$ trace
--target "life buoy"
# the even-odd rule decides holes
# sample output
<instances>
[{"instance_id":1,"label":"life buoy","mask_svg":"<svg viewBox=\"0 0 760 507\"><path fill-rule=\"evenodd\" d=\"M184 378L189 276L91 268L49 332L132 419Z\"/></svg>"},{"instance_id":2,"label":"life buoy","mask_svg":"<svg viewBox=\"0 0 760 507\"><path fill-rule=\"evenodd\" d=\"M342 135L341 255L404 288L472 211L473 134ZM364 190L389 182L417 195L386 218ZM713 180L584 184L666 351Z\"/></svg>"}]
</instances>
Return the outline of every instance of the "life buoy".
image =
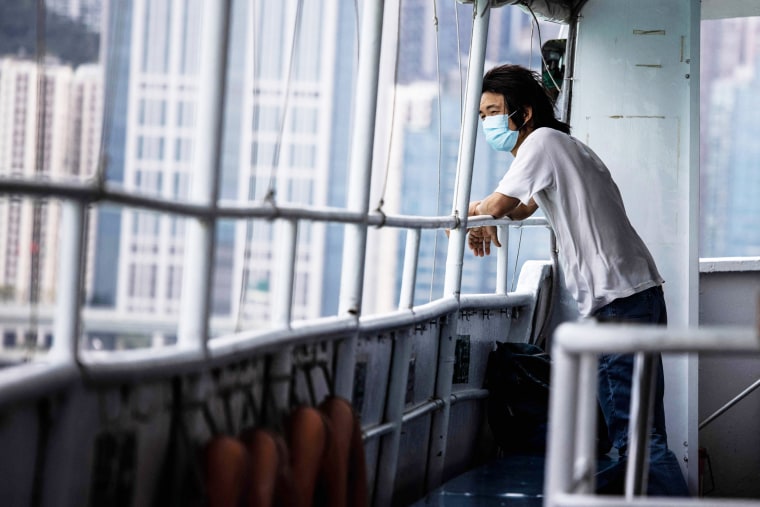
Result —
<instances>
[{"instance_id":1,"label":"life buoy","mask_svg":"<svg viewBox=\"0 0 760 507\"><path fill-rule=\"evenodd\" d=\"M282 436L263 428L255 428L242 433L240 437L250 455L250 472L248 476L248 487L245 504L250 507L292 507L292 476L290 472L288 449Z\"/></svg>"},{"instance_id":2,"label":"life buoy","mask_svg":"<svg viewBox=\"0 0 760 507\"><path fill-rule=\"evenodd\" d=\"M347 400L337 397L329 397L322 402L319 408L324 414L329 423L330 433L327 450L320 474L320 479L324 487L325 504L334 507L365 507L368 503L368 493L366 481L366 466L361 428L359 421L354 412L352 405Z\"/></svg>"},{"instance_id":3,"label":"life buoy","mask_svg":"<svg viewBox=\"0 0 760 507\"><path fill-rule=\"evenodd\" d=\"M287 431L290 455L290 464L293 481L293 505L297 507L312 507L318 480L328 448L328 440L329 436L327 422L321 412L313 407L304 406L295 408L288 419Z\"/></svg>"},{"instance_id":4,"label":"life buoy","mask_svg":"<svg viewBox=\"0 0 760 507\"><path fill-rule=\"evenodd\" d=\"M249 464L249 457L245 447L241 441L233 437L221 435L212 438L206 445L204 451L204 480L209 507L238 507L245 493Z\"/></svg>"}]
</instances>

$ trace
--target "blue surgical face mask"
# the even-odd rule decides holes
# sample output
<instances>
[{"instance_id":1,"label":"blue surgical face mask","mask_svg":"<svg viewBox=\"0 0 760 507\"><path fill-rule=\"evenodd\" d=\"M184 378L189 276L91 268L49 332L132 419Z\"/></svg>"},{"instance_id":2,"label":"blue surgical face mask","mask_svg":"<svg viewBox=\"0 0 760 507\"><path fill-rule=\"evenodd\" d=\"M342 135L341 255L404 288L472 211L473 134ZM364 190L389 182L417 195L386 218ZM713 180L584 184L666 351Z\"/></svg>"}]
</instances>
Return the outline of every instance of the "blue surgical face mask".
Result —
<instances>
[{"instance_id":1,"label":"blue surgical face mask","mask_svg":"<svg viewBox=\"0 0 760 507\"><path fill-rule=\"evenodd\" d=\"M494 150L510 152L516 144L520 130L511 130L508 125L509 119L517 110L508 115L498 115L488 116L483 119L482 124L485 136L488 143Z\"/></svg>"}]
</instances>

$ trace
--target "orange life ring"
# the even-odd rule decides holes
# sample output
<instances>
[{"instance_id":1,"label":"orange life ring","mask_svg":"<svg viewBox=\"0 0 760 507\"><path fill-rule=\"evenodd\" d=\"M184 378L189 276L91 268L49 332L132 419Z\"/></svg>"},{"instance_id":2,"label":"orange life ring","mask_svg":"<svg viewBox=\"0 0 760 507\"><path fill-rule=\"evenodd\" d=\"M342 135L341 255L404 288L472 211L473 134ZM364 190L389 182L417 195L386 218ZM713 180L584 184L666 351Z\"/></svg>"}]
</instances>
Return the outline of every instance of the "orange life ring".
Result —
<instances>
[{"instance_id":1,"label":"orange life ring","mask_svg":"<svg viewBox=\"0 0 760 507\"><path fill-rule=\"evenodd\" d=\"M368 503L368 495L364 449L360 423L354 412L352 405L347 400L337 397L329 397L322 402L319 407L329 422L331 432L331 436L321 471L320 478L324 485L326 505L337 507L365 507Z\"/></svg>"},{"instance_id":2,"label":"orange life ring","mask_svg":"<svg viewBox=\"0 0 760 507\"><path fill-rule=\"evenodd\" d=\"M206 445L204 451L204 479L209 507L238 507L245 492L249 463L248 453L242 442L235 438L228 436L220 435L212 438Z\"/></svg>"}]
</instances>

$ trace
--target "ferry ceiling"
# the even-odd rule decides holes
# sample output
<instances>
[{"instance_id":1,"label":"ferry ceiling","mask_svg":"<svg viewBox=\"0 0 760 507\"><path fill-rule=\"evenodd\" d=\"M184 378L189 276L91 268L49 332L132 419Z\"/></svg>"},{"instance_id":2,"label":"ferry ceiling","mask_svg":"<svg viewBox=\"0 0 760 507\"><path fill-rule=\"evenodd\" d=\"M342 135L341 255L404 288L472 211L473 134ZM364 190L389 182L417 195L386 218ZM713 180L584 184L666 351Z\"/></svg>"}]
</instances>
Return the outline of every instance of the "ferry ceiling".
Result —
<instances>
[{"instance_id":1,"label":"ferry ceiling","mask_svg":"<svg viewBox=\"0 0 760 507\"><path fill-rule=\"evenodd\" d=\"M588 0L491 0L490 4L493 8L508 5L514 5L533 12L536 16L548 21L566 24L570 23L574 15L578 12ZM760 3L756 0L701 0L701 19L716 19L749 16L760 16ZM473 4L475 0L458 0L463 4Z\"/></svg>"},{"instance_id":2,"label":"ferry ceiling","mask_svg":"<svg viewBox=\"0 0 760 507\"><path fill-rule=\"evenodd\" d=\"M499 7L509 5L515 5L530 11L538 17L548 21L567 24L571 21L573 14L577 12L587 0L576 0L572 1L566 0L491 0L490 5L493 7ZM460 0L460 3L467 4L472 4L475 0Z\"/></svg>"}]
</instances>

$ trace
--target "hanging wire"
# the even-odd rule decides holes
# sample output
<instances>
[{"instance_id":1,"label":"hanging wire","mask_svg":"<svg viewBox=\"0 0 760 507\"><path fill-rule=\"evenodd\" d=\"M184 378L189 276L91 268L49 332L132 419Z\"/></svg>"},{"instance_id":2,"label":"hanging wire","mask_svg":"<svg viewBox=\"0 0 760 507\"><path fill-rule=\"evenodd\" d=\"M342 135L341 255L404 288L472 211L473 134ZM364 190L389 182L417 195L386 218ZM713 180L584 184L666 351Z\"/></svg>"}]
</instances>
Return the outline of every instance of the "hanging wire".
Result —
<instances>
[{"instance_id":1,"label":"hanging wire","mask_svg":"<svg viewBox=\"0 0 760 507\"><path fill-rule=\"evenodd\" d=\"M473 11L470 44L471 49L474 40L475 24L479 15L484 15L490 7L490 3L485 3L483 13L479 14L477 11L477 1L473 5ZM460 184L460 180L457 167L457 174L455 178L454 196L458 195L458 189ZM457 160L461 160L462 152L462 143L459 143ZM472 52L470 51L468 58L468 72L472 64ZM465 86L464 96L467 97L469 83L467 80ZM455 210L457 213L459 210Z\"/></svg>"},{"instance_id":2,"label":"hanging wire","mask_svg":"<svg viewBox=\"0 0 760 507\"><path fill-rule=\"evenodd\" d=\"M440 215L440 202L442 171L442 146L443 142L442 129L442 88L440 68L439 27L439 23L436 0L432 0L433 10L433 19L435 31L436 77L438 89L437 98L438 128L437 177L436 206L436 216ZM429 296L429 301L433 301L433 293L437 261L437 250L439 231L435 231L434 235L433 250L433 260Z\"/></svg>"},{"instance_id":3,"label":"hanging wire","mask_svg":"<svg viewBox=\"0 0 760 507\"><path fill-rule=\"evenodd\" d=\"M456 30L457 64L459 79L459 85L460 95L459 99L460 119L460 126L463 121L463 113L464 109L463 107L464 99L463 70L461 58L461 43L459 27L458 4L458 0L453 0Z\"/></svg>"},{"instance_id":4,"label":"hanging wire","mask_svg":"<svg viewBox=\"0 0 760 507\"><path fill-rule=\"evenodd\" d=\"M523 228L521 225L519 228L520 233L518 239L518 243L512 275L512 283L510 292L514 292L516 280L516 276L518 263L520 252L521 243L523 232Z\"/></svg>"},{"instance_id":5,"label":"hanging wire","mask_svg":"<svg viewBox=\"0 0 760 507\"><path fill-rule=\"evenodd\" d=\"M296 11L294 18L293 31L289 56L288 66L283 101L279 119L279 130L274 150L267 192L265 199L274 202L276 174L279 165L280 153L285 127L291 91L293 69L295 65L295 55L299 36L301 29L301 18L303 7L303 0L297 0Z\"/></svg>"},{"instance_id":6,"label":"hanging wire","mask_svg":"<svg viewBox=\"0 0 760 507\"><path fill-rule=\"evenodd\" d=\"M384 200L386 193L388 180L390 169L391 153L393 141L393 136L395 129L396 105L398 78L400 50L401 18L401 1L399 1L397 12L397 33L395 57L393 84L391 92L391 110L390 129L388 137L388 144L386 158L385 170L381 192L376 211L383 213Z\"/></svg>"},{"instance_id":7,"label":"hanging wire","mask_svg":"<svg viewBox=\"0 0 760 507\"><path fill-rule=\"evenodd\" d=\"M298 0L293 23L293 32L288 59L287 71L284 94L279 117L279 129L270 170L266 194L264 200L274 204L276 189L276 178L280 157L280 153L285 126L291 92L292 76L296 60L295 55L301 29L301 22L303 6L303 0ZM252 258L251 246L253 231L253 222L249 220L246 224L246 231L244 243L243 265L237 311L235 318L235 331L241 330L243 309L246 303L247 289L251 269L250 265ZM251 8L252 51L253 67L252 90L256 88L255 80L258 75L256 53L256 2L252 0ZM249 200L255 199L255 186L251 186L249 181ZM256 173L255 165L251 177L255 181Z\"/></svg>"},{"instance_id":8,"label":"hanging wire","mask_svg":"<svg viewBox=\"0 0 760 507\"><path fill-rule=\"evenodd\" d=\"M112 120L117 87L122 86L121 66L106 64L107 72L104 79L103 110L103 116L101 126L101 139L98 154L97 164L94 176L95 180L100 188L104 187L107 175L108 159L107 149L110 144L112 131ZM124 2L114 2L109 6L109 10L114 7L113 23L108 22L109 29L107 33L108 39L106 43L107 53L107 62L113 62L117 61L115 53L124 34ZM100 37L102 48L103 42L103 32ZM110 30L112 25L114 29Z\"/></svg>"},{"instance_id":9,"label":"hanging wire","mask_svg":"<svg viewBox=\"0 0 760 507\"><path fill-rule=\"evenodd\" d=\"M359 15L358 0L354 0L353 2L355 21L355 39L356 43L355 47L356 49L355 58L358 66L359 54L359 42L360 22Z\"/></svg>"},{"instance_id":10,"label":"hanging wire","mask_svg":"<svg viewBox=\"0 0 760 507\"><path fill-rule=\"evenodd\" d=\"M250 276L251 251L250 247L253 225L252 219L245 222L245 233L243 245L243 255L240 288L238 299L238 304L234 321L234 329L236 333L241 330L243 309L245 305L248 283ZM258 61L256 57L257 51L257 18L256 14L257 4L255 0L251 0L248 4L250 6L251 40L251 87L249 91L252 92L256 89L256 79L258 75L257 65ZM255 188L257 172L257 168L256 161L252 161L254 165L248 180L248 201L255 200ZM253 110L257 107L256 101L257 93L251 93L254 97ZM259 125L254 125L255 129Z\"/></svg>"},{"instance_id":11,"label":"hanging wire","mask_svg":"<svg viewBox=\"0 0 760 507\"><path fill-rule=\"evenodd\" d=\"M528 68L532 68L532 62L534 49L533 45L534 25L532 21L531 20L530 30L531 28L530 35L530 48L529 55ZM540 47L540 35L539 37L539 49Z\"/></svg>"},{"instance_id":12,"label":"hanging wire","mask_svg":"<svg viewBox=\"0 0 760 507\"><path fill-rule=\"evenodd\" d=\"M539 43L539 53L544 67L548 75L558 92L562 92L560 87L554 78L543 55L543 46L541 36L540 26L537 18L534 12L529 5L525 5L528 9L533 18L533 22L531 25L531 59L532 57L532 44L533 24L534 22L537 31Z\"/></svg>"}]
</instances>

